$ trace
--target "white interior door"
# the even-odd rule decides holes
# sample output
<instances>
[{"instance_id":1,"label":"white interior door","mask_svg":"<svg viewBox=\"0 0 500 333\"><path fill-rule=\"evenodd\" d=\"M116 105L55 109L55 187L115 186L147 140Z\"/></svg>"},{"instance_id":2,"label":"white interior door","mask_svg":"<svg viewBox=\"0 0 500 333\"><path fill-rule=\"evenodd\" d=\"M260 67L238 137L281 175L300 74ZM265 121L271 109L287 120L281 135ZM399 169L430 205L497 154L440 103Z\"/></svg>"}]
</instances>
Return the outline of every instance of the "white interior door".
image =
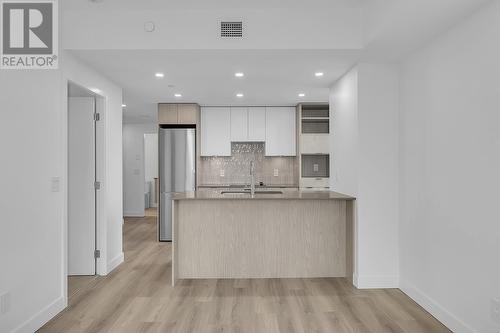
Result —
<instances>
[{"instance_id":1,"label":"white interior door","mask_svg":"<svg viewBox=\"0 0 500 333\"><path fill-rule=\"evenodd\" d=\"M95 162L95 123L94 119L95 107L95 99L91 97L70 97L68 110L68 229L68 275L95 275L96 271L94 254L96 237L95 223L96 217L95 187L94 187L96 167Z\"/></svg>"}]
</instances>

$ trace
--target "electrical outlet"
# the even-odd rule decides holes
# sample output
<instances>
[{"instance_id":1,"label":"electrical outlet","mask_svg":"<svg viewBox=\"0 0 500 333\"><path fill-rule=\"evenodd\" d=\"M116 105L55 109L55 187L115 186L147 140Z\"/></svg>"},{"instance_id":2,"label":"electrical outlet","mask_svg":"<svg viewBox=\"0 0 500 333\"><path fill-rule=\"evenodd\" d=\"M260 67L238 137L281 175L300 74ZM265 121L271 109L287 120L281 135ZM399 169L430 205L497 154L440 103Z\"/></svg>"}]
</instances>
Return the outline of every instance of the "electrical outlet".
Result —
<instances>
[{"instance_id":1,"label":"electrical outlet","mask_svg":"<svg viewBox=\"0 0 500 333\"><path fill-rule=\"evenodd\" d=\"M51 191L54 192L59 192L60 190L60 178L58 177L52 177L51 180Z\"/></svg>"},{"instance_id":2,"label":"electrical outlet","mask_svg":"<svg viewBox=\"0 0 500 333\"><path fill-rule=\"evenodd\" d=\"M491 316L494 321L498 323L500 323L500 299L492 299L491 302Z\"/></svg>"},{"instance_id":3,"label":"electrical outlet","mask_svg":"<svg viewBox=\"0 0 500 333\"><path fill-rule=\"evenodd\" d=\"M222 169L220 171L220 177L225 177L225 171L226 170Z\"/></svg>"},{"instance_id":4,"label":"electrical outlet","mask_svg":"<svg viewBox=\"0 0 500 333\"><path fill-rule=\"evenodd\" d=\"M273 175L274 173L274 177L278 177L279 175L279 169L275 168L274 171Z\"/></svg>"},{"instance_id":5,"label":"electrical outlet","mask_svg":"<svg viewBox=\"0 0 500 333\"><path fill-rule=\"evenodd\" d=\"M0 315L2 315L6 313L10 310L10 293L7 292L0 295Z\"/></svg>"}]
</instances>

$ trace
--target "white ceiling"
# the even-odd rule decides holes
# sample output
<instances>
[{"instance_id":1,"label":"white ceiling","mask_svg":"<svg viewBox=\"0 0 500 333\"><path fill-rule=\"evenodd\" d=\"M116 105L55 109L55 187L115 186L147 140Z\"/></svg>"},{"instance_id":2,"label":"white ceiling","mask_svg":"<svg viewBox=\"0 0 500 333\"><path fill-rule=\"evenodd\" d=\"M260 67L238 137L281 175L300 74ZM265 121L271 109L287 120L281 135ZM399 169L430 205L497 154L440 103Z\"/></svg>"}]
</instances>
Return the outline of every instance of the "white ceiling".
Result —
<instances>
[{"instance_id":1,"label":"white ceiling","mask_svg":"<svg viewBox=\"0 0 500 333\"><path fill-rule=\"evenodd\" d=\"M70 50L79 58L122 87L127 107L124 112L125 122L151 122L156 120L156 102L195 102L205 105L291 105L301 101L327 101L329 86L350 68L360 61L396 62L447 30L490 0L272 0L169 0L104 0L100 4L85 0L65 0L62 6L64 12L62 26L63 47ZM238 42L223 43L217 37L214 23L220 15L235 15L248 21L248 37ZM144 33L143 23L153 19L158 27L153 34ZM235 71L245 72L245 79L234 78ZM315 71L323 71L326 75L320 79L314 76ZM155 79L155 72L164 72L165 79ZM234 97L239 91L246 96L242 99ZM302 99L297 96L300 91L307 96ZM179 99L174 97L175 92L184 96Z\"/></svg>"},{"instance_id":2,"label":"white ceiling","mask_svg":"<svg viewBox=\"0 0 500 333\"><path fill-rule=\"evenodd\" d=\"M194 102L204 105L293 105L301 101L328 101L329 86L356 63L358 56L357 52L286 50L193 50L189 51L149 50L130 51L126 50L89 51L79 50L72 53L121 86L124 91L124 102L127 106L124 112L125 121L130 122L154 121L156 114L156 102ZM235 78L234 72L244 72L245 78ZM165 76L162 80L155 77L156 72L163 72ZM318 71L324 72L324 76L318 79L314 74ZM236 93L243 93L245 98L237 98ZM304 98L297 97L300 92L307 94ZM182 94L182 98L173 97L176 92Z\"/></svg>"},{"instance_id":3,"label":"white ceiling","mask_svg":"<svg viewBox=\"0 0 500 333\"><path fill-rule=\"evenodd\" d=\"M98 0L94 2L87 0L66 0L61 1L63 9L85 9L97 6L101 8L124 9L206 9L225 9L229 8L234 9L265 8L297 8L326 7L330 8L337 7L358 7L375 0L275 0L180 0ZM383 0L386 1L394 1L392 0Z\"/></svg>"}]
</instances>

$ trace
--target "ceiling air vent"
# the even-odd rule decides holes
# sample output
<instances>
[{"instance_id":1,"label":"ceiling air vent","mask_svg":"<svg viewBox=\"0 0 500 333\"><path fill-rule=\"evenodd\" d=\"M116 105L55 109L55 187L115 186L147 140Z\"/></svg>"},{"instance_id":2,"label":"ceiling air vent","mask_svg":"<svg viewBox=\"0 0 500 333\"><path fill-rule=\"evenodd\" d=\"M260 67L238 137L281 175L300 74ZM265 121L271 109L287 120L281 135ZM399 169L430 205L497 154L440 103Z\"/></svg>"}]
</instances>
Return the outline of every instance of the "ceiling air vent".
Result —
<instances>
[{"instance_id":1,"label":"ceiling air vent","mask_svg":"<svg viewBox=\"0 0 500 333\"><path fill-rule=\"evenodd\" d=\"M224 38L242 38L243 36L243 22L241 21L221 21L221 37Z\"/></svg>"}]
</instances>

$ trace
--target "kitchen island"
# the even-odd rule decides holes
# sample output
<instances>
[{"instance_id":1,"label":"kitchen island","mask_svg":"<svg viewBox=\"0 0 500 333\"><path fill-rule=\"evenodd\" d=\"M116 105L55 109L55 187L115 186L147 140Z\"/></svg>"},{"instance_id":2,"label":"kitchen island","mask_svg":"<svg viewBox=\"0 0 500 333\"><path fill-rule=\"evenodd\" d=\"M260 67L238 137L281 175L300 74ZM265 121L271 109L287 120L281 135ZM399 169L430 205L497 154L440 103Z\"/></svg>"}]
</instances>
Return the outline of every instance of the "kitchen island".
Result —
<instances>
[{"instance_id":1,"label":"kitchen island","mask_svg":"<svg viewBox=\"0 0 500 333\"><path fill-rule=\"evenodd\" d=\"M353 225L354 198L335 192L288 191L267 193L258 193L253 197L247 193L225 193L213 190L174 194L172 208L173 221L172 228L173 239L172 268L172 283L175 284L178 279L237 278L304 278L327 277L352 277L353 257Z\"/></svg>"}]
</instances>

